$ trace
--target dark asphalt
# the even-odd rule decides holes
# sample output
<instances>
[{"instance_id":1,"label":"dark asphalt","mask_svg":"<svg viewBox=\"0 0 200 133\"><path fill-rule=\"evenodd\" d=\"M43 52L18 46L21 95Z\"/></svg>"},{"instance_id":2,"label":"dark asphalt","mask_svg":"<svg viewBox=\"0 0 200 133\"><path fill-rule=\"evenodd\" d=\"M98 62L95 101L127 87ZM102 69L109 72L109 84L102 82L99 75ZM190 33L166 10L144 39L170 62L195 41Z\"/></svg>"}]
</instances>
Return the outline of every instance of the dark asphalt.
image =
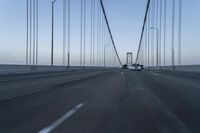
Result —
<instances>
[{"instance_id":1,"label":"dark asphalt","mask_svg":"<svg viewBox=\"0 0 200 133\"><path fill-rule=\"evenodd\" d=\"M156 72L139 72L117 70L113 71L99 72L94 71L90 72L78 72L67 74L57 74L20 76L0 77L0 133L36 133L53 124L67 113L67 115L71 113L70 117L68 117L54 128L52 132L59 133L200 133L200 75L188 73ZM83 106L79 108L75 108L78 104L83 104ZM69 112L75 109L73 113ZM37 89L38 85L40 89Z\"/></svg>"}]
</instances>

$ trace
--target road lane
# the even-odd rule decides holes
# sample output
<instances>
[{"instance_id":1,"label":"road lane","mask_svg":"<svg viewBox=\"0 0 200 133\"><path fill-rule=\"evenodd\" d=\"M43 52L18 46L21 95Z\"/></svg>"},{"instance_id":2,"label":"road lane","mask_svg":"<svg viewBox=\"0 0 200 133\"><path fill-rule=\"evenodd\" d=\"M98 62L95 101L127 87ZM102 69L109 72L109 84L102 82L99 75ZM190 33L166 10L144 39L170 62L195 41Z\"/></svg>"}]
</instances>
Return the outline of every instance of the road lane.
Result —
<instances>
[{"instance_id":1,"label":"road lane","mask_svg":"<svg viewBox=\"0 0 200 133\"><path fill-rule=\"evenodd\" d=\"M44 72L28 73L12 74L8 74L0 75L0 83L15 81L17 81L17 82L21 80L34 79L41 78L45 78L55 76L62 76L66 75L65 76L69 75L78 74L86 73L90 73L98 71L99 70L93 69L89 70L86 70L82 69L84 70L74 70L55 72Z\"/></svg>"},{"instance_id":2,"label":"road lane","mask_svg":"<svg viewBox=\"0 0 200 133\"><path fill-rule=\"evenodd\" d=\"M0 101L0 132L9 132L24 133L29 132L31 133L38 132L50 125L60 118L77 105L84 102L84 106L70 117L61 122L52 132L59 133L84 133L134 133L200 133L200 90L197 88L199 79L191 79L191 77L184 77L171 74L157 73L160 75L155 75L149 72L142 72L124 71L118 70L87 79L68 84L68 83L56 86L55 88L23 96L8 100Z\"/></svg>"},{"instance_id":3,"label":"road lane","mask_svg":"<svg viewBox=\"0 0 200 133\"><path fill-rule=\"evenodd\" d=\"M53 87L53 88L42 91L35 93L13 98L14 99L4 100L0 101L0 132L20 132L18 133L28 132L32 133L37 132L43 128L49 125L56 120L66 112L75 106L84 101L84 99L89 98L95 90L93 87L89 87L89 82L96 84L101 80L106 80L107 75L111 74L111 75L115 72L106 72L108 73L101 74L97 77L98 76L92 76L90 81L90 78L82 80L79 80L75 82L62 84Z\"/></svg>"},{"instance_id":4,"label":"road lane","mask_svg":"<svg viewBox=\"0 0 200 133\"><path fill-rule=\"evenodd\" d=\"M32 74L22 74L14 75L6 77L7 81L3 82L0 82L0 100L5 99L10 99L14 97L28 94L33 93L47 89L51 88L58 85L63 84L74 81L87 78L93 76L103 73L109 72L109 70L107 71L98 71L93 70L89 71L73 72L53 73L49 73L33 74L33 76L30 75Z\"/></svg>"},{"instance_id":5,"label":"road lane","mask_svg":"<svg viewBox=\"0 0 200 133\"><path fill-rule=\"evenodd\" d=\"M183 122L192 132L197 133L200 131L200 127L199 129L200 123L200 92L199 88L197 88L198 83L199 85L199 80L195 79L195 80L188 77L187 78L179 76L171 75L170 74L170 78L165 75L163 75L158 78L155 77L150 75L145 75L148 80L147 81L152 91L162 100L164 105L172 111L175 116L179 118L179 120Z\"/></svg>"}]
</instances>

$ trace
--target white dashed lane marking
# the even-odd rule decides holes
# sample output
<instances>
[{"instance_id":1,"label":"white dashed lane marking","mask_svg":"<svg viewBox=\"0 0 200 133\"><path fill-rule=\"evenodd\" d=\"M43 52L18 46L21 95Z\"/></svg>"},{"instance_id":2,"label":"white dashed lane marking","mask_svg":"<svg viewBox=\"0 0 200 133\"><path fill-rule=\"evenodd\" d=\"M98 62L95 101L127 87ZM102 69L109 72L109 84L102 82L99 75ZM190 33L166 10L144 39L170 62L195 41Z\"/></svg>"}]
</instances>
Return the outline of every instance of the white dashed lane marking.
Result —
<instances>
[{"instance_id":1,"label":"white dashed lane marking","mask_svg":"<svg viewBox=\"0 0 200 133\"><path fill-rule=\"evenodd\" d=\"M44 128L37 133L50 133L56 128L60 125L66 120L69 118L77 111L85 104L82 103L76 106L71 110L66 113L61 117L57 120L47 127Z\"/></svg>"},{"instance_id":2,"label":"white dashed lane marking","mask_svg":"<svg viewBox=\"0 0 200 133\"><path fill-rule=\"evenodd\" d=\"M160 75L157 73L152 73L153 75L158 76Z\"/></svg>"}]
</instances>

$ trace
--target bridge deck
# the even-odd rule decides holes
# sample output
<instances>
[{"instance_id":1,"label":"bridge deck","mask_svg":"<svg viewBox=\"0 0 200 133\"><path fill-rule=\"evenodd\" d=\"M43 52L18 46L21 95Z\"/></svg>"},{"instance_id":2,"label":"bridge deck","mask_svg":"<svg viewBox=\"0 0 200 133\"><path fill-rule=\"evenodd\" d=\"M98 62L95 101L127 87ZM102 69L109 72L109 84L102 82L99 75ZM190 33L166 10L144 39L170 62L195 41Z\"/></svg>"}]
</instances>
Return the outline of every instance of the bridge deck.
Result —
<instances>
[{"instance_id":1,"label":"bridge deck","mask_svg":"<svg viewBox=\"0 0 200 133\"><path fill-rule=\"evenodd\" d=\"M136 72L116 70L109 72L101 72L89 75L90 78L85 78L71 82L68 81L58 82L59 78L64 76L68 77L66 74L48 75L48 77L37 77L30 76L26 79L15 77L7 78L7 81L0 82L0 88L7 87L7 89L11 88L15 85L15 89L24 90L28 89L34 86L41 86L44 81L47 84L47 80L50 84L39 91L28 93L23 95L6 99L0 101L0 132L26 132L33 133L41 131L51 128L53 132L83 133L168 133L199 133L200 129L200 82L199 78L196 74L195 77L184 75L175 75L171 73ZM69 74L72 75L81 76L89 74L86 71L81 74Z\"/></svg>"}]
</instances>

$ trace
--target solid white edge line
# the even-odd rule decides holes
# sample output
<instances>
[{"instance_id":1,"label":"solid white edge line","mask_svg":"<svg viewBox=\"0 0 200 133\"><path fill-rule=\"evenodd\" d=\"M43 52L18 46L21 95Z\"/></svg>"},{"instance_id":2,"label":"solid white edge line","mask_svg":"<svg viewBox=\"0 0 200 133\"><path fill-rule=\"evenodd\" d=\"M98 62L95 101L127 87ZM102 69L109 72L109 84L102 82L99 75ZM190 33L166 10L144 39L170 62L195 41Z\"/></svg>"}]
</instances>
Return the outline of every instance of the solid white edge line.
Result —
<instances>
[{"instance_id":1,"label":"solid white edge line","mask_svg":"<svg viewBox=\"0 0 200 133\"><path fill-rule=\"evenodd\" d=\"M37 133L50 133L51 132L66 120L71 116L77 111L85 104L83 103L81 103L75 107L71 110L66 113L61 117L49 126L45 128L44 128Z\"/></svg>"}]
</instances>

